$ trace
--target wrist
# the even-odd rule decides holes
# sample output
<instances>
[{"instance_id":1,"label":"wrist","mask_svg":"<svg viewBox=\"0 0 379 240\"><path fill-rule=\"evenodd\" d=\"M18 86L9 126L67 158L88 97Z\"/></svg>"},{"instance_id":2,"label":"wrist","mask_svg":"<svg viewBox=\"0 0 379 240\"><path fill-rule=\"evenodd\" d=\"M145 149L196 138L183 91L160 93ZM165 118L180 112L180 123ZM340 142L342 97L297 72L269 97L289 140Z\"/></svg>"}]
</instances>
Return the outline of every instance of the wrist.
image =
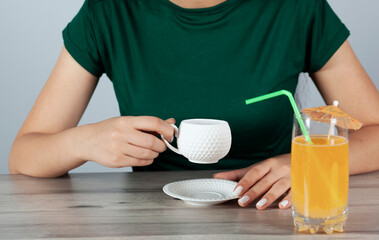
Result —
<instances>
[{"instance_id":1,"label":"wrist","mask_svg":"<svg viewBox=\"0 0 379 240\"><path fill-rule=\"evenodd\" d=\"M93 124L87 124L89 125L84 125L72 128L66 131L65 132L65 142L66 142L65 146L67 146L67 154L69 155L69 159L73 159L75 161L75 165L79 166L83 164L87 161L91 159L89 158L88 149L90 149L86 146L91 138L90 139L90 134L92 129L91 126Z\"/></svg>"}]
</instances>

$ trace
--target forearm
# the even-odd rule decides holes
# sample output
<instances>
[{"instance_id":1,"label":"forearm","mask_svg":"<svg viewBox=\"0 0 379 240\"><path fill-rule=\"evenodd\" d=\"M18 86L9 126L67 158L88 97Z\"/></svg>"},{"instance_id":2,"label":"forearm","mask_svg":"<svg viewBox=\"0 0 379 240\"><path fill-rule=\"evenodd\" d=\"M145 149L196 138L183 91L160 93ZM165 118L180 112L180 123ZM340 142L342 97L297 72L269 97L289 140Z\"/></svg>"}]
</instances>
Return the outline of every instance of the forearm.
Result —
<instances>
[{"instance_id":1,"label":"forearm","mask_svg":"<svg viewBox=\"0 0 379 240\"><path fill-rule=\"evenodd\" d=\"M70 170L75 168L85 163L85 160L80 159L79 149L81 144L83 136L87 130L88 126L82 126L65 130L55 134L29 133L19 136L15 141L11 150L9 158L9 170L11 174L23 174L38 177L58 177L64 175Z\"/></svg>"},{"instance_id":2,"label":"forearm","mask_svg":"<svg viewBox=\"0 0 379 240\"><path fill-rule=\"evenodd\" d=\"M364 127L356 132L352 132L349 137L350 166L350 174L357 174L379 170L379 153L378 149L379 143L379 125L373 125Z\"/></svg>"}]
</instances>

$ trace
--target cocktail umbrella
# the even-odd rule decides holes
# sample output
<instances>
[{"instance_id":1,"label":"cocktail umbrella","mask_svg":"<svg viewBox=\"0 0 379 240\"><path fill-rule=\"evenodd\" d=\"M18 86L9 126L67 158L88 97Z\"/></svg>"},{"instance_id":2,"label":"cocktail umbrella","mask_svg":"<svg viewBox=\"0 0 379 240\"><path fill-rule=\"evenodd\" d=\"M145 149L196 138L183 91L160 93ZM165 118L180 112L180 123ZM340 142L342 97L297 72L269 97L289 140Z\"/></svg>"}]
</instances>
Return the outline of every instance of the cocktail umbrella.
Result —
<instances>
[{"instance_id":1,"label":"cocktail umbrella","mask_svg":"<svg viewBox=\"0 0 379 240\"><path fill-rule=\"evenodd\" d=\"M334 121L337 126L344 128L357 130L361 128L363 124L358 120L352 117L346 113L341 110L338 106L338 101L334 101L332 105L324 106L320 107L303 109L302 111L312 119L312 120L317 121L330 123L331 119L335 119Z\"/></svg>"}]
</instances>

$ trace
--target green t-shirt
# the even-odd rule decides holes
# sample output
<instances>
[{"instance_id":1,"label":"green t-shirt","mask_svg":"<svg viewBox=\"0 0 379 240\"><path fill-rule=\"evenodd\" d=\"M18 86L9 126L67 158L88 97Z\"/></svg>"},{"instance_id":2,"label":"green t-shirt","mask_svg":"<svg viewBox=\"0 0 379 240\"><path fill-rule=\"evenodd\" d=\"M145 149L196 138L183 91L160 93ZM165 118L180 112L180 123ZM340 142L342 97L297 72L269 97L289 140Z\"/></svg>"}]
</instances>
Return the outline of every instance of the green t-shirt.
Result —
<instances>
[{"instance_id":1,"label":"green t-shirt","mask_svg":"<svg viewBox=\"0 0 379 240\"><path fill-rule=\"evenodd\" d=\"M168 0L86 0L80 11L63 32L65 47L75 60L89 72L96 76L106 73L113 83L121 115L136 116L143 115L154 116L164 119L174 117L178 124L184 119L195 118L209 118L226 120L230 125L232 133L232 147L226 158L213 165L202 165L190 163L187 159L168 150L160 155L151 166L133 169L138 171L145 170L225 169L232 169L244 167L273 156L290 152L293 112L287 99L283 97L245 106L245 99L283 89L294 93L300 72L314 72L322 68L331 57L349 36L349 31L335 14L326 0L228 0L214 7L198 9L187 9L179 7Z\"/></svg>"}]
</instances>

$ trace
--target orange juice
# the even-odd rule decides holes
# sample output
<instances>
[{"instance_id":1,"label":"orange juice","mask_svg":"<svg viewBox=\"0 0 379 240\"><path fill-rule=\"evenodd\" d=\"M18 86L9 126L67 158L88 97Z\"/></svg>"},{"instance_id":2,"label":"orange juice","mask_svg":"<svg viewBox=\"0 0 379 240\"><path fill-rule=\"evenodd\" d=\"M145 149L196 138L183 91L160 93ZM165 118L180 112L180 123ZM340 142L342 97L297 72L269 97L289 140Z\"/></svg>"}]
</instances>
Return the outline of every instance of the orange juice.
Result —
<instances>
[{"instance_id":1,"label":"orange juice","mask_svg":"<svg viewBox=\"0 0 379 240\"><path fill-rule=\"evenodd\" d=\"M306 218L319 219L326 219L343 214L347 210L349 170L348 159L348 139L338 136L331 136L329 140L323 135L311 135L312 144L308 144L303 135L296 137L292 140L291 163L291 182L292 204L295 212Z\"/></svg>"}]
</instances>

